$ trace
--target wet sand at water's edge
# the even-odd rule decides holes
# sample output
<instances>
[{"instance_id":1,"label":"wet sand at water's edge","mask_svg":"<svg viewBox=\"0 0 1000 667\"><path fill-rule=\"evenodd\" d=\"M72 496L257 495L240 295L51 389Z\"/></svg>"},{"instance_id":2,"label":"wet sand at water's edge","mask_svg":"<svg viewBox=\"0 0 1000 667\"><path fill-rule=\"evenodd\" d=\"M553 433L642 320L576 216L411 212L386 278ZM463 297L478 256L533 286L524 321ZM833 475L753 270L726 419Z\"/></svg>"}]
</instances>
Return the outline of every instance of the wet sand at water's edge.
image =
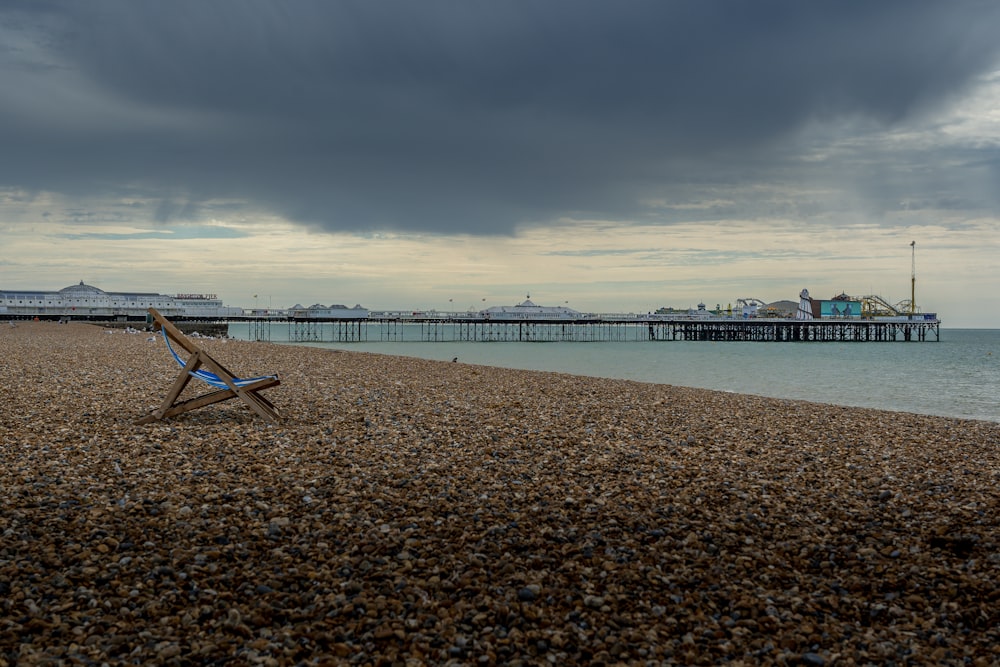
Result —
<instances>
[{"instance_id":1,"label":"wet sand at water's edge","mask_svg":"<svg viewBox=\"0 0 1000 667\"><path fill-rule=\"evenodd\" d=\"M0 328L0 664L461 664L995 664L1000 647L999 424L841 407L674 387L262 343L201 339L200 344L238 375L279 372L282 384L265 392L285 416L282 424L267 424L236 400L142 427L133 422L157 406L179 371L161 341L89 324L20 323Z\"/></svg>"}]
</instances>

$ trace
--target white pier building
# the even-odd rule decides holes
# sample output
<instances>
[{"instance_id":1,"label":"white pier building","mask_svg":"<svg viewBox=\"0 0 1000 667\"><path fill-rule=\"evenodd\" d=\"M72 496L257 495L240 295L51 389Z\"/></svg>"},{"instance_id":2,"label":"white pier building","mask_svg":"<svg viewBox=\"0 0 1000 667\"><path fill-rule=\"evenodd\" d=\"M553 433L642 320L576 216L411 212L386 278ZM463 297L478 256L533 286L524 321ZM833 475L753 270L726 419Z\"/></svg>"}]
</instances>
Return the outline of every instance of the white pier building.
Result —
<instances>
[{"instance_id":1,"label":"white pier building","mask_svg":"<svg viewBox=\"0 0 1000 667\"><path fill-rule=\"evenodd\" d=\"M0 290L0 316L20 318L59 319L85 319L144 318L148 308L153 307L168 317L203 319L238 317L242 315L242 308L224 306L215 294L185 294L169 295L139 292L108 292L82 282L56 291L15 290Z\"/></svg>"}]
</instances>

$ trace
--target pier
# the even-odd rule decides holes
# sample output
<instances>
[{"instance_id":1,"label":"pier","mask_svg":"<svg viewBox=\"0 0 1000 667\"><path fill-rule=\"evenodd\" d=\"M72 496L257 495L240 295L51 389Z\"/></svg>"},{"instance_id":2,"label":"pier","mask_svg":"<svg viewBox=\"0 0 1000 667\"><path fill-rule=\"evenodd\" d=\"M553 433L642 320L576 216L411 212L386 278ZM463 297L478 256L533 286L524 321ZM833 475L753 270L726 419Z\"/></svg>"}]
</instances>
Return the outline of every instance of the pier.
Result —
<instances>
[{"instance_id":1,"label":"pier","mask_svg":"<svg viewBox=\"0 0 1000 667\"><path fill-rule=\"evenodd\" d=\"M420 316L371 317L364 319L249 319L249 337L254 340L271 340L271 326L287 326L287 339L291 342L343 343L402 342L616 342L683 341L748 342L934 342L940 341L940 320L920 317L881 319L808 320L778 319L669 319L656 316L573 320L532 319L494 320L478 317L432 317Z\"/></svg>"}]
</instances>

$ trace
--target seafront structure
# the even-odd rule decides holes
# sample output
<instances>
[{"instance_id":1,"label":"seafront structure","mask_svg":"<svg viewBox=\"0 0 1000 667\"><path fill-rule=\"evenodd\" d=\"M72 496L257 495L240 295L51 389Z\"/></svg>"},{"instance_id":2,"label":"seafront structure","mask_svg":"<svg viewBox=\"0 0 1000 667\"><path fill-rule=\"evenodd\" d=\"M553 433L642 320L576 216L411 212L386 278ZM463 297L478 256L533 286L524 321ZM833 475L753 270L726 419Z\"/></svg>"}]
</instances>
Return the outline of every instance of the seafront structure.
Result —
<instances>
[{"instance_id":1,"label":"seafront structure","mask_svg":"<svg viewBox=\"0 0 1000 667\"><path fill-rule=\"evenodd\" d=\"M293 317L254 322L248 336L255 339L269 339L271 321L287 327L287 340L294 342L580 342L679 341L832 342L940 341L940 322L935 313L901 314L890 306L875 311L870 299L854 299L842 294L830 300L811 300L807 290L802 290L797 312L791 317L761 317L753 315L757 309L726 310L722 314L707 310L703 305L685 312L634 314L584 314L569 308L540 306L528 300L514 306L491 307L477 312L445 313L434 311L370 311L366 317L346 318Z\"/></svg>"},{"instance_id":2,"label":"seafront structure","mask_svg":"<svg viewBox=\"0 0 1000 667\"><path fill-rule=\"evenodd\" d=\"M108 292L80 281L57 291L27 290L0 290L0 317L15 318L107 320L145 320L148 308L155 308L168 317L180 317L196 319L221 319L243 316L242 308L227 307L213 294L183 294L169 295L141 292Z\"/></svg>"},{"instance_id":3,"label":"seafront structure","mask_svg":"<svg viewBox=\"0 0 1000 667\"><path fill-rule=\"evenodd\" d=\"M421 316L400 315L353 320L292 320L287 322L289 342L608 342L655 341L855 342L940 341L940 321L934 316L915 315L900 318L799 320L773 318L671 317L659 315L623 316L597 316L579 319L488 319L477 315ZM270 340L270 328L256 323L250 338Z\"/></svg>"},{"instance_id":4,"label":"seafront structure","mask_svg":"<svg viewBox=\"0 0 1000 667\"><path fill-rule=\"evenodd\" d=\"M637 314L587 314L565 306L542 306L527 299L513 306L492 306L479 311L455 312L423 311L372 311L361 306L297 306L287 309L245 309L225 306L214 294L165 294L132 292L108 292L81 282L54 292L30 291L0 291L0 318L77 319L100 321L145 321L149 307L177 321L249 322L247 338L270 341L272 325L287 327L287 335L279 337L293 342L458 342L527 342L702 341L844 342L939 341L941 324L935 313L918 313L910 301L904 306L892 306L875 296L856 298L841 294L829 300L814 300L802 289L797 310L787 317L760 316L774 311L758 299L739 299L736 308L709 310L702 303L694 310Z\"/></svg>"}]
</instances>

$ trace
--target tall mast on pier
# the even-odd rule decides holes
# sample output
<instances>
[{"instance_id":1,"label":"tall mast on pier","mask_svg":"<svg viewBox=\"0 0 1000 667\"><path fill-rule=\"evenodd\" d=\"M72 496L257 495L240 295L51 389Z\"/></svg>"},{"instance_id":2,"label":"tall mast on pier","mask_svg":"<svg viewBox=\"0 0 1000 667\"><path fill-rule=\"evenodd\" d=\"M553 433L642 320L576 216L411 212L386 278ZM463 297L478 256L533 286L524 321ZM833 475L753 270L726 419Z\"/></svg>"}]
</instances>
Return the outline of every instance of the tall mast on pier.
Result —
<instances>
[{"instance_id":1,"label":"tall mast on pier","mask_svg":"<svg viewBox=\"0 0 1000 667\"><path fill-rule=\"evenodd\" d=\"M911 315L915 313L915 241L911 241L911 290L910 313Z\"/></svg>"}]
</instances>

